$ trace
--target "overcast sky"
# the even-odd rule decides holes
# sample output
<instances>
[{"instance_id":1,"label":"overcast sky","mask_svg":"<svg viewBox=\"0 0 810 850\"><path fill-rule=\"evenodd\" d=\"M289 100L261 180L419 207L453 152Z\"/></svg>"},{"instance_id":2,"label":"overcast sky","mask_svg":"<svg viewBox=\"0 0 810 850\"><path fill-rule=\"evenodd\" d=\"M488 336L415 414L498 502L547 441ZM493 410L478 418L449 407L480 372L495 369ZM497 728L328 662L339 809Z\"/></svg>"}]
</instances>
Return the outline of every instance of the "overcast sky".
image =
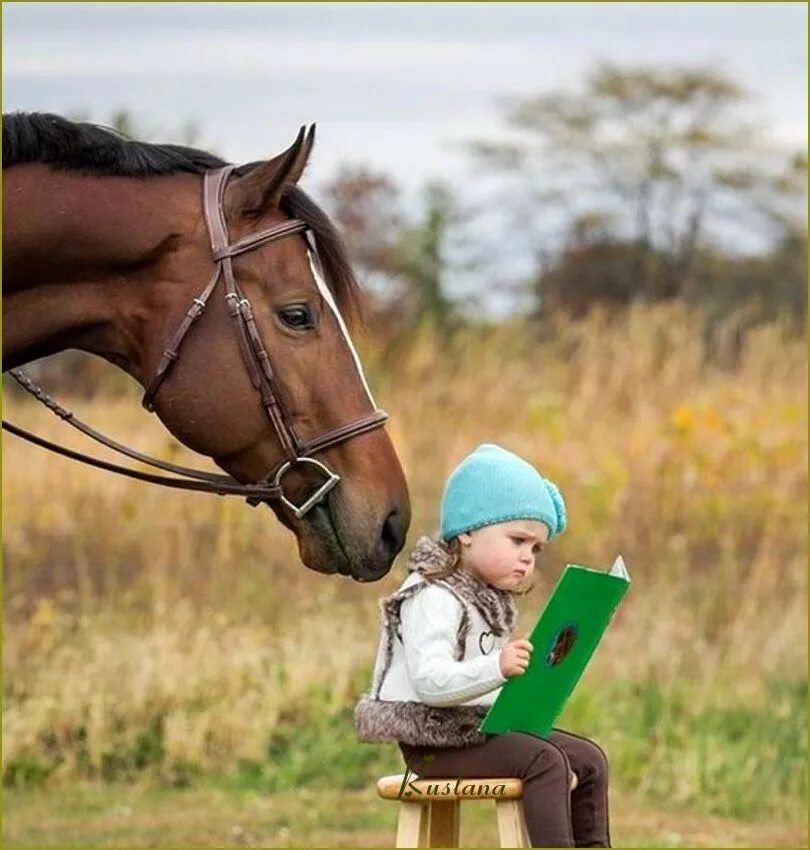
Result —
<instances>
[{"instance_id":1,"label":"overcast sky","mask_svg":"<svg viewBox=\"0 0 810 850\"><path fill-rule=\"evenodd\" d=\"M641 3L558 4L554 3L220 3L16 3L3 5L3 108L87 113L94 120L107 121L115 109L127 107L150 129L169 134L190 119L198 123L202 140L230 159L246 161L269 156L289 144L300 124L317 120L320 141L308 176L313 182L332 174L338 161L365 161L394 173L407 189L432 176L463 177L471 166L462 149L465 141L493 133L499 125L497 96L535 93L561 86L575 86L597 60L648 63L709 64L731 73L757 96L756 109L786 142L806 144L807 112L806 58L807 9L804 3Z\"/></svg>"},{"instance_id":2,"label":"overcast sky","mask_svg":"<svg viewBox=\"0 0 810 850\"><path fill-rule=\"evenodd\" d=\"M334 174L339 163L366 164L395 176L409 207L415 210L424 181L439 177L458 187L480 184L465 146L470 140L498 136L501 125L499 97L542 93L560 87L577 87L597 62L710 66L731 75L754 95L749 114L763 119L784 144L807 147L807 6L803 3L23 3L3 4L3 110L44 110L86 116L103 124L119 109L129 109L154 140L176 140L177 130L191 120L199 126L199 143L236 162L267 158L286 148L302 123L318 122L318 142L302 185L312 190ZM517 278L532 265L531 255L506 242L497 242L492 251L504 253L495 265L512 268ZM744 249L756 250L755 235L743 235L737 240ZM510 302L497 295L497 309ZM454 286L467 286L463 273Z\"/></svg>"}]
</instances>

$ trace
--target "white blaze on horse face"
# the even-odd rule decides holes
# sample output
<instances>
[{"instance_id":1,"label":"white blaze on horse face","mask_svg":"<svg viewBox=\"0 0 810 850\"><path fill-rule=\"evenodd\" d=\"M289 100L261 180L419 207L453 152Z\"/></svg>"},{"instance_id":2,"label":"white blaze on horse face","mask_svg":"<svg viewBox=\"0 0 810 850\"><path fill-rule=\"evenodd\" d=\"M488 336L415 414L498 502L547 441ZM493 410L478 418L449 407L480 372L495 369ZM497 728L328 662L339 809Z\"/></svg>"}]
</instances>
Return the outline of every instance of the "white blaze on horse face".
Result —
<instances>
[{"instance_id":1,"label":"white blaze on horse face","mask_svg":"<svg viewBox=\"0 0 810 850\"><path fill-rule=\"evenodd\" d=\"M377 407L372 395L365 376L359 356L351 339L342 316L335 302L332 294L324 280L320 261L314 248L308 252L309 263L318 289L324 300L328 304L334 315L339 327L353 358L362 383L370 403L376 411Z\"/></svg>"}]
</instances>

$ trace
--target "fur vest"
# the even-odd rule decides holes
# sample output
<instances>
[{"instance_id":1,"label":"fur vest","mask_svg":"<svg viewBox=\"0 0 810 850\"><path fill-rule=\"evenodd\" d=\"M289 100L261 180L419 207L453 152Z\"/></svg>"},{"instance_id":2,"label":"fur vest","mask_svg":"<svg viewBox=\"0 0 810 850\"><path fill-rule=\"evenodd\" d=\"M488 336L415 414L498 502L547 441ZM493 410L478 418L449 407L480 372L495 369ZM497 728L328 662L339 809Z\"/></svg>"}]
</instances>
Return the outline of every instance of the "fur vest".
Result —
<instances>
[{"instance_id":1,"label":"fur vest","mask_svg":"<svg viewBox=\"0 0 810 850\"><path fill-rule=\"evenodd\" d=\"M498 666L499 651L511 637L517 617L513 594L484 583L466 571L457 569L442 579L427 577L425 571L448 566L452 557L449 547L441 540L425 536L417 541L408 563L409 576L396 592L380 601L381 635L371 690L362 696L355 709L355 724L359 739L366 742L396 741L416 746L466 746L483 743L487 738L476 730L489 708L489 701L465 699L461 704L429 704L418 696L418 687L409 679L404 661L402 608L411 599L431 588L433 617L449 624L459 621L446 661L464 661L470 680L468 686L457 684L450 698L491 692L505 681ZM406 640L418 643L423 636L418 633L404 636ZM385 681L390 671L399 678L396 685ZM380 696L385 685L394 698Z\"/></svg>"}]
</instances>

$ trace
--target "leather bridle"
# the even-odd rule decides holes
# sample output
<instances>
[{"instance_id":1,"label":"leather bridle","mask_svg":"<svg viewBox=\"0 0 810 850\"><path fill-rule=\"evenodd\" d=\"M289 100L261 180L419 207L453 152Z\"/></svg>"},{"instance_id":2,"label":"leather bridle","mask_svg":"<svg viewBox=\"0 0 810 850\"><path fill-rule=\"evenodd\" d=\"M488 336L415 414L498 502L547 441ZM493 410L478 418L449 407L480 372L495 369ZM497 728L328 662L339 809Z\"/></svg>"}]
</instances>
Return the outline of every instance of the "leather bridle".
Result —
<instances>
[{"instance_id":1,"label":"leather bridle","mask_svg":"<svg viewBox=\"0 0 810 850\"><path fill-rule=\"evenodd\" d=\"M351 351L373 409L371 414L339 427L308 441L299 438L281 400L276 375L258 330L251 305L239 287L234 275L232 258L291 235L308 231L308 224L294 218L233 243L229 242L223 202L226 184L234 167L229 165L205 173L203 179L203 206L215 269L207 285L193 301L165 349L155 372L144 393L142 405L152 413L155 408L155 398L180 353L180 348L190 329L203 313L219 281L223 281L228 310L234 324L239 347L253 387L259 392L263 408L278 437L285 458L257 484L242 484L229 476L183 467L142 454L99 433L52 399L18 369L9 370L20 385L66 422L107 447L134 459L179 476L174 478L145 473L97 459L53 443L3 420L5 430L59 454L120 474L169 487L245 497L252 506L266 500L280 500L298 519L323 500L341 478L313 455L383 426L389 415L376 407L362 373L362 369L340 314L323 282L313 240L310 244L310 265L322 295L331 309ZM325 478L316 490L298 506L284 495L282 480L290 470L303 465L309 466Z\"/></svg>"}]
</instances>

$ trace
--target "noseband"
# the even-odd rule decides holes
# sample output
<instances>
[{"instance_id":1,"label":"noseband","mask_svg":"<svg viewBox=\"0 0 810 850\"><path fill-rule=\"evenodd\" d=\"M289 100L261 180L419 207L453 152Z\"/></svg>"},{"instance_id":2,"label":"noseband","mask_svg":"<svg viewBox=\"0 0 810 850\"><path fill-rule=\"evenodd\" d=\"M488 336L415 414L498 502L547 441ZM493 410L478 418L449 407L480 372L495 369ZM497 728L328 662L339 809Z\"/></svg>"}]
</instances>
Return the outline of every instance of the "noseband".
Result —
<instances>
[{"instance_id":1,"label":"noseband","mask_svg":"<svg viewBox=\"0 0 810 850\"><path fill-rule=\"evenodd\" d=\"M251 506L267 500L278 500L299 519L322 500L341 478L313 455L381 427L389 416L376 407L362 374L362 370L341 316L321 278L318 260L310 255L310 264L321 294L331 309L351 351L373 409L371 414L339 427L308 441L299 438L281 400L276 375L258 330L250 303L241 290L234 276L232 258L291 235L306 232L309 226L302 220L292 219L233 243L229 242L223 204L225 188L233 165L206 172L203 178L203 205L214 264L214 272L205 289L194 299L164 351L155 373L144 393L142 404L151 413L155 408L155 398L174 363L178 360L181 346L191 328L204 312L210 297L222 279L229 313L233 321L240 350L252 384L259 394L262 406L277 435L284 458L257 484L242 484L231 477L182 467L144 455L97 432L54 401L19 370L9 370L20 385L64 420L102 444L132 458L180 476L172 478L141 472L96 459L55 444L4 421L3 428L14 434L65 456L134 478L175 488L244 496ZM302 466L310 467L325 478L318 489L298 505L285 496L282 481L287 472Z\"/></svg>"}]
</instances>

